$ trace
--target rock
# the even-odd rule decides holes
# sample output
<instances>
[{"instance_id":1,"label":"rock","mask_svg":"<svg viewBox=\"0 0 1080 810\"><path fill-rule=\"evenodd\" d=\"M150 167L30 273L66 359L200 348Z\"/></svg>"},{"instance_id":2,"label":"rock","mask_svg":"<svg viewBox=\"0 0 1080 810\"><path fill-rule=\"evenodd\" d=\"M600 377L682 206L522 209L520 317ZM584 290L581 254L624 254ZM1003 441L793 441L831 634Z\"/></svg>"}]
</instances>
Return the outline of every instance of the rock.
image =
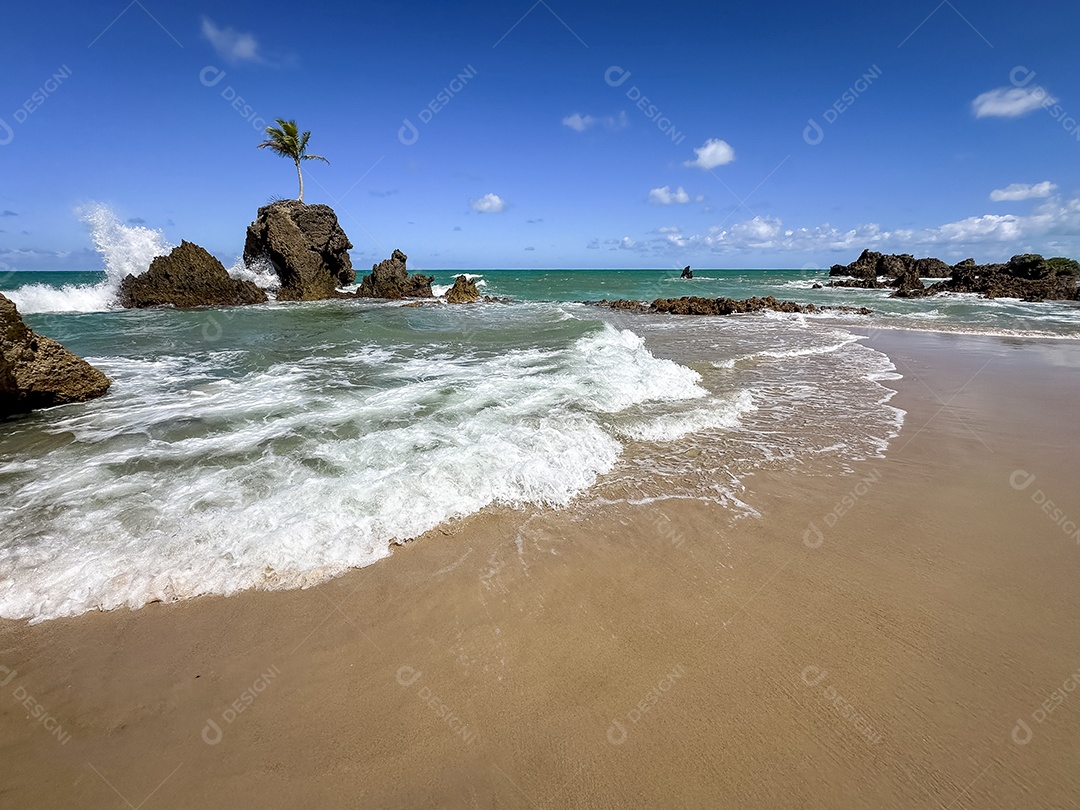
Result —
<instances>
[{"instance_id":1,"label":"rock","mask_svg":"<svg viewBox=\"0 0 1080 810\"><path fill-rule=\"evenodd\" d=\"M741 300L726 298L712 299L694 296L685 296L680 298L664 299L656 299L650 305L644 302L623 300L591 302L586 303L616 309L658 314L687 315L704 315L709 316L739 314L770 310L789 313L817 313L830 311L851 312L859 314L871 314L871 310L864 307L857 308L845 306L835 307L807 304L803 305L788 301L779 301L773 297L757 297Z\"/></svg>"},{"instance_id":2,"label":"rock","mask_svg":"<svg viewBox=\"0 0 1080 810\"><path fill-rule=\"evenodd\" d=\"M373 266L371 274L364 276L360 286L355 293L356 297L371 298L398 299L413 297L432 298L431 283L435 278L418 273L410 276L406 268L407 256L399 250L394 250L391 258Z\"/></svg>"},{"instance_id":3,"label":"rock","mask_svg":"<svg viewBox=\"0 0 1080 810\"><path fill-rule=\"evenodd\" d=\"M25 326L14 303L0 294L0 417L63 404L86 401L104 395L112 383L107 376L50 338L38 335Z\"/></svg>"},{"instance_id":4,"label":"rock","mask_svg":"<svg viewBox=\"0 0 1080 810\"><path fill-rule=\"evenodd\" d=\"M323 204L308 205L294 200L276 202L260 208L256 219L248 228L244 251L244 262L269 261L282 284L277 294L278 300L319 300L342 297L336 288L354 283L356 276L349 253L352 245L342 228L333 209Z\"/></svg>"},{"instance_id":5,"label":"rock","mask_svg":"<svg viewBox=\"0 0 1080 810\"><path fill-rule=\"evenodd\" d=\"M819 283L815 283L812 285L812 289L822 289L823 287L824 286Z\"/></svg>"},{"instance_id":6,"label":"rock","mask_svg":"<svg viewBox=\"0 0 1080 810\"><path fill-rule=\"evenodd\" d=\"M473 303L480 299L480 295L475 282L469 279L464 275L458 275L452 288L447 292L445 296L447 303L452 304Z\"/></svg>"},{"instance_id":7,"label":"rock","mask_svg":"<svg viewBox=\"0 0 1080 810\"><path fill-rule=\"evenodd\" d=\"M121 282L119 296L121 305L128 308L139 308L169 305L180 308L203 306L224 306L262 303L267 300L265 292L251 281L238 280L229 276L223 265L203 248L184 240L180 246L173 249L169 255L156 257L147 271L138 276L128 275Z\"/></svg>"},{"instance_id":8,"label":"rock","mask_svg":"<svg viewBox=\"0 0 1080 810\"><path fill-rule=\"evenodd\" d=\"M1009 297L1028 301L1080 299L1080 265L1070 259L1060 257L1047 259L1038 254L1015 255L1005 264L977 265L972 258L954 265L949 279L933 284L926 293L931 295L943 292L966 293L977 293L989 298Z\"/></svg>"},{"instance_id":9,"label":"rock","mask_svg":"<svg viewBox=\"0 0 1080 810\"><path fill-rule=\"evenodd\" d=\"M917 277L932 278L947 278L951 271L951 267L938 259L929 257L917 260L910 254L883 254L865 249L857 260L846 266L840 265L833 265L830 270L830 276L846 276L867 280L875 280L878 276L893 277L914 273Z\"/></svg>"},{"instance_id":10,"label":"rock","mask_svg":"<svg viewBox=\"0 0 1080 810\"><path fill-rule=\"evenodd\" d=\"M886 287L886 284L879 282L874 278L846 278L832 281L828 285L829 287L848 288L877 289Z\"/></svg>"},{"instance_id":11,"label":"rock","mask_svg":"<svg viewBox=\"0 0 1080 810\"><path fill-rule=\"evenodd\" d=\"M693 279L693 273L690 266L686 266L683 270L681 274L681 278L686 279Z\"/></svg>"},{"instance_id":12,"label":"rock","mask_svg":"<svg viewBox=\"0 0 1080 810\"><path fill-rule=\"evenodd\" d=\"M915 265L915 270L919 278L948 278L951 274L951 267L944 262L936 258L929 257L916 260Z\"/></svg>"}]
</instances>

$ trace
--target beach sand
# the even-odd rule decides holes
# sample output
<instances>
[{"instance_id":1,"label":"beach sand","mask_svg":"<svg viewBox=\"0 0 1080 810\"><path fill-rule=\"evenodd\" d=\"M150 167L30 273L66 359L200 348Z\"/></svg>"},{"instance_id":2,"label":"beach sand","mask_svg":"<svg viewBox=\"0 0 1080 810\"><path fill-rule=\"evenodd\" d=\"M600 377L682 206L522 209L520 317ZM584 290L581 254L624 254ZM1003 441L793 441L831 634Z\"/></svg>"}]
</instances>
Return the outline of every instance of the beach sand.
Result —
<instances>
[{"instance_id":1,"label":"beach sand","mask_svg":"<svg viewBox=\"0 0 1080 810\"><path fill-rule=\"evenodd\" d=\"M304 591L242 593L41 623L0 621L0 806L14 808L75 807L676 807L1052 808L1080 805L1080 545L1077 541L1080 360L1077 344L881 330L869 338L904 374L892 404L909 412L885 458L859 462L849 475L817 475L812 463L747 478L744 500L761 514L736 520L717 504L684 500L546 511L495 510L448 526L395 550L391 558Z\"/></svg>"}]
</instances>

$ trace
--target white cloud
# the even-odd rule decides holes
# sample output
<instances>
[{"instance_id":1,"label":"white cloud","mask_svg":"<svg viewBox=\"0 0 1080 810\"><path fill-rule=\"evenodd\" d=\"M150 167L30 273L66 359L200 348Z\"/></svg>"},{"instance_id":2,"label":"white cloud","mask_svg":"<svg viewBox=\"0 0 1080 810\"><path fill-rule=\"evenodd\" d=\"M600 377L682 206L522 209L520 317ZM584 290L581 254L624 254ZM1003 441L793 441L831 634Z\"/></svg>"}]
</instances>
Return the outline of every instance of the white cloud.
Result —
<instances>
[{"instance_id":1,"label":"white cloud","mask_svg":"<svg viewBox=\"0 0 1080 810\"><path fill-rule=\"evenodd\" d=\"M577 113L562 118L562 124L578 132L583 132L595 126L599 125L609 130L614 131L625 129L629 124L629 119L623 110L617 117L611 116L599 117Z\"/></svg>"},{"instance_id":2,"label":"white cloud","mask_svg":"<svg viewBox=\"0 0 1080 810\"><path fill-rule=\"evenodd\" d=\"M221 58L234 65L244 62L263 63L265 60L260 52L258 43L252 34L238 32L228 27L220 28L205 15L202 19L202 34L210 42Z\"/></svg>"},{"instance_id":3,"label":"white cloud","mask_svg":"<svg viewBox=\"0 0 1080 810\"><path fill-rule=\"evenodd\" d=\"M479 213L500 213L506 210L507 204L505 200L493 193L487 193L483 197L471 201L470 206L473 211Z\"/></svg>"},{"instance_id":4,"label":"white cloud","mask_svg":"<svg viewBox=\"0 0 1080 810\"><path fill-rule=\"evenodd\" d=\"M1036 184L1026 184L1014 183L1003 189L996 189L991 192L990 199L995 202L1012 201L1020 201L1032 199L1049 197L1058 187L1049 181L1044 181Z\"/></svg>"},{"instance_id":5,"label":"white cloud","mask_svg":"<svg viewBox=\"0 0 1080 810\"><path fill-rule=\"evenodd\" d=\"M1026 88L1012 87L1000 87L980 95L971 103L976 118L991 117L1001 117L1012 118L1022 116L1042 106L1051 106L1058 100L1049 95L1045 89L1038 85Z\"/></svg>"},{"instance_id":6,"label":"white cloud","mask_svg":"<svg viewBox=\"0 0 1080 810\"><path fill-rule=\"evenodd\" d=\"M648 201L652 204L660 205L681 204L685 204L690 202L690 197L683 187L679 186L675 191L671 191L670 186L651 189L648 194Z\"/></svg>"},{"instance_id":7,"label":"white cloud","mask_svg":"<svg viewBox=\"0 0 1080 810\"><path fill-rule=\"evenodd\" d=\"M703 146L694 149L696 159L684 162L685 166L697 167L707 170L730 163L735 159L734 150L726 141L719 139L708 139Z\"/></svg>"}]
</instances>

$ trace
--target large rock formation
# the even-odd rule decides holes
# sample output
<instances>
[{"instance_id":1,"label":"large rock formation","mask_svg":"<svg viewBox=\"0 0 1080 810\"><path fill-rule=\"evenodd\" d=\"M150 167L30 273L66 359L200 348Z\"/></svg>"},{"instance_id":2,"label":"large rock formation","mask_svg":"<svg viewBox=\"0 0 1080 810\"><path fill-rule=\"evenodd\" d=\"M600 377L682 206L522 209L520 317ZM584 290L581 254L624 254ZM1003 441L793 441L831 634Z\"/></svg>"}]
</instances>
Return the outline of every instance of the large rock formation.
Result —
<instances>
[{"instance_id":1,"label":"large rock formation","mask_svg":"<svg viewBox=\"0 0 1080 810\"><path fill-rule=\"evenodd\" d=\"M804 305L788 301L779 301L773 297L757 297L741 300L726 298L713 299L694 296L685 296L680 298L656 299L650 304L643 302L625 300L586 302L610 308L656 314L693 315L704 315L709 316L739 314L770 310L788 313L816 313L832 311L871 314L871 310L863 307Z\"/></svg>"},{"instance_id":2,"label":"large rock formation","mask_svg":"<svg viewBox=\"0 0 1080 810\"><path fill-rule=\"evenodd\" d=\"M445 296L447 303L452 304L472 303L480 300L480 296L476 283L464 275L458 275L454 284Z\"/></svg>"},{"instance_id":3,"label":"large rock formation","mask_svg":"<svg viewBox=\"0 0 1080 810\"><path fill-rule=\"evenodd\" d=\"M183 240L180 246L173 249L169 255L156 257L146 272L138 276L128 275L121 282L119 296L121 305L128 308L139 308L168 305L181 308L201 306L225 306L261 303L267 300L265 292L251 281L240 280L230 277L221 262L198 245Z\"/></svg>"},{"instance_id":4,"label":"large rock formation","mask_svg":"<svg viewBox=\"0 0 1080 810\"><path fill-rule=\"evenodd\" d=\"M364 276L360 286L356 292L356 297L371 298L398 299L415 297L432 298L431 284L433 277L417 273L410 276L406 268L407 256L399 250L394 250L391 258L373 266L371 274Z\"/></svg>"},{"instance_id":5,"label":"large rock formation","mask_svg":"<svg viewBox=\"0 0 1080 810\"><path fill-rule=\"evenodd\" d=\"M830 287L895 288L894 297L911 298L946 292L979 293L989 298L1010 297L1031 301L1071 299L1080 298L1077 285L1080 278L1080 264L1070 259L1062 258L1045 259L1039 254L1016 255L1004 264L977 265L973 259L967 259L951 267L935 258L915 259L909 254L885 255L865 249L858 259L847 266L835 265L830 269L830 276L849 276L829 283ZM926 288L920 278L947 278Z\"/></svg>"},{"instance_id":6,"label":"large rock formation","mask_svg":"<svg viewBox=\"0 0 1080 810\"><path fill-rule=\"evenodd\" d=\"M686 266L682 271L681 276L682 279L693 279L693 272L690 266Z\"/></svg>"},{"instance_id":7,"label":"large rock formation","mask_svg":"<svg viewBox=\"0 0 1080 810\"><path fill-rule=\"evenodd\" d=\"M14 303L0 294L0 417L52 406L89 400L104 395L112 383L107 376L70 352L54 340L36 334L24 324Z\"/></svg>"},{"instance_id":8,"label":"large rock formation","mask_svg":"<svg viewBox=\"0 0 1080 810\"><path fill-rule=\"evenodd\" d=\"M318 300L341 297L336 288L354 283L356 276L348 251L353 247L331 207L319 204L308 205L292 200L276 202L260 208L256 219L248 228L244 251L244 262L269 261L282 284L277 294L278 300Z\"/></svg>"}]
</instances>

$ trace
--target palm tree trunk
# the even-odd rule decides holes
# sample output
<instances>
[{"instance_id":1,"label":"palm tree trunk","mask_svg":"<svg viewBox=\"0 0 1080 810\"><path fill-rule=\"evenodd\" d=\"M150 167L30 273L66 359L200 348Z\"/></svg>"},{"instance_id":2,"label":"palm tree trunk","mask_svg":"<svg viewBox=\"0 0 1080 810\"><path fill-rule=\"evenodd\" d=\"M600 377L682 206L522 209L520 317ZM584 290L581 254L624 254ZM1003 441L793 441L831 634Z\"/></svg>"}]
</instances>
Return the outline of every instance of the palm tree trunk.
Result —
<instances>
[{"instance_id":1,"label":"palm tree trunk","mask_svg":"<svg viewBox=\"0 0 1080 810\"><path fill-rule=\"evenodd\" d=\"M298 175L299 185L299 192L298 201L302 203L304 195L304 186L300 163L298 159L296 162L296 167Z\"/></svg>"}]
</instances>

